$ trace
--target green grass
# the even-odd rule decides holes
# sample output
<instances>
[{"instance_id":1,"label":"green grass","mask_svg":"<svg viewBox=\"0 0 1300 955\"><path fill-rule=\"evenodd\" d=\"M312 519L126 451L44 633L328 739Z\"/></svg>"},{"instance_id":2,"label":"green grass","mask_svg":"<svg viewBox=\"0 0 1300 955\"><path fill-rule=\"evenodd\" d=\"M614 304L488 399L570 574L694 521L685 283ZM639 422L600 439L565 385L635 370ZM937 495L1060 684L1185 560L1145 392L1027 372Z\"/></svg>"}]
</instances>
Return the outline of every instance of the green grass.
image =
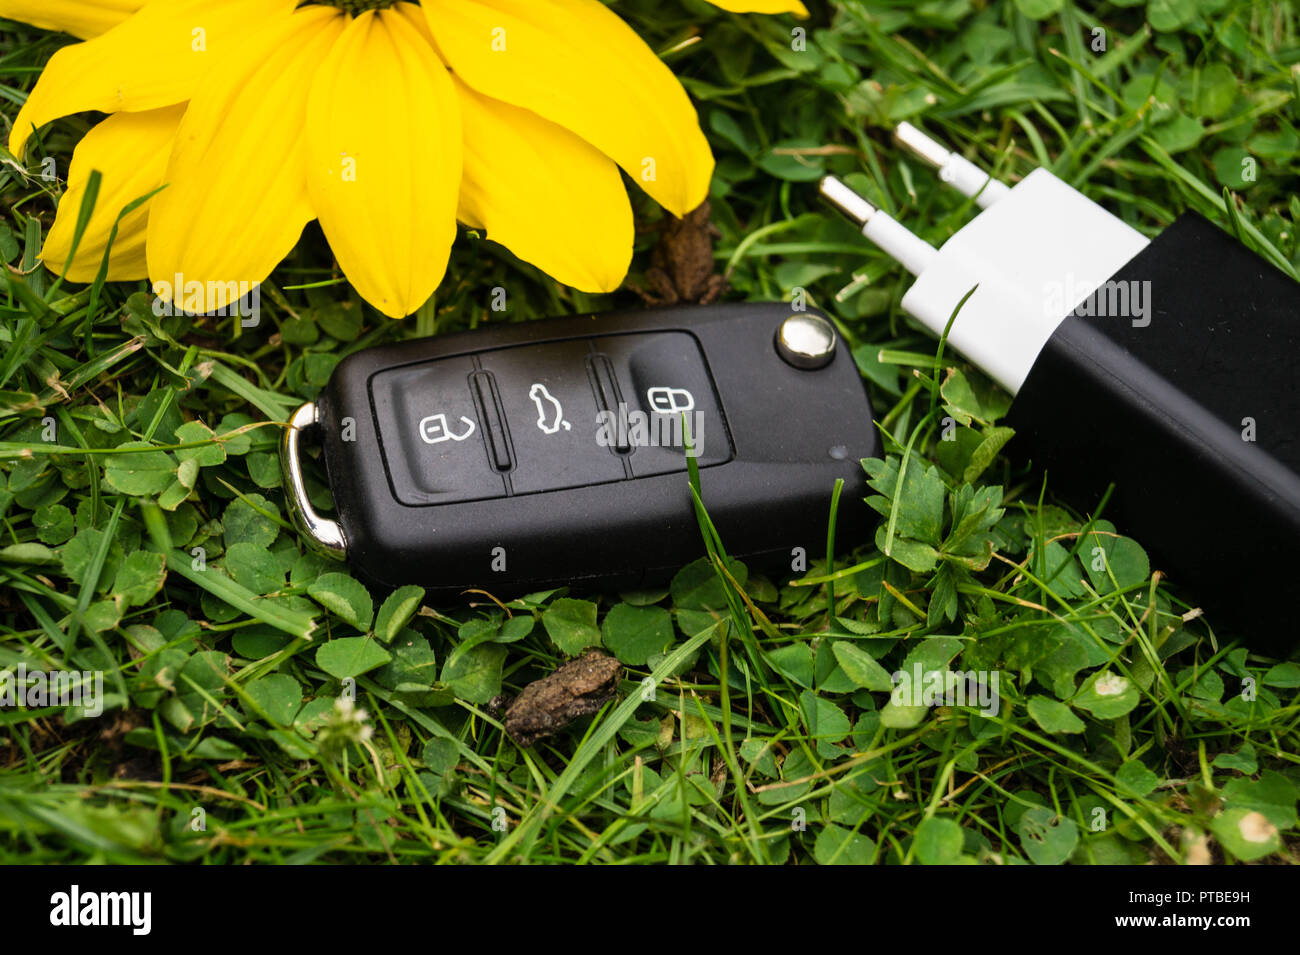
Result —
<instances>
[{"instance_id":1,"label":"green grass","mask_svg":"<svg viewBox=\"0 0 1300 955\"><path fill-rule=\"evenodd\" d=\"M1295 861L1300 665L1250 654L1236 633L1193 611L1202 598L1154 575L1142 544L1105 521L1105 487L1084 513L1062 506L999 422L1006 396L907 322L898 308L906 277L813 199L818 176L834 171L935 243L970 219L972 208L890 147L886 130L902 118L920 122L1010 181L1043 164L1148 235L1195 208L1293 275L1299 265L1300 40L1295 9L1284 3L1178 0L1082 5L1054 0L837 3L818 11L798 52L787 19L730 16L705 5L638 0L615 6L669 61L695 97L719 162L712 207L723 236L716 252L736 298L788 299L799 290L835 317L870 385L887 457L867 464L882 520L875 540L839 540L833 565L812 542L807 571L763 578L728 560L707 519L709 472L700 475L701 557L662 590L632 594L544 593L508 603L426 604L409 592L382 603L301 547L285 522L274 447L287 411L319 390L342 355L377 343L497 322L634 305L627 291L600 300L564 289L477 237L463 234L436 300L404 323L365 310L337 275L314 228L264 288L261 328L240 330L235 319L155 318L143 283L82 287L56 283L35 261L61 186L0 162L0 668L104 670L108 710L95 720L52 709L0 709L0 856L4 861L381 862L1061 862ZM554 669L569 653L602 641L628 663L624 691L595 718L523 752L506 738L486 702ZM1002 708L993 716L968 707L911 708L890 703L888 673L915 665L998 673ZM0 40L0 97L7 122L61 38L8 26ZM35 153L65 160L93 117L55 123ZM331 712L348 676L366 720ZM489 311L491 289L509 290L505 316ZM633 277L649 263L650 233L640 240ZM946 415L961 421L954 441L939 440ZM637 194L640 220L659 215ZM1252 596L1287 606L1290 593Z\"/></svg>"}]
</instances>

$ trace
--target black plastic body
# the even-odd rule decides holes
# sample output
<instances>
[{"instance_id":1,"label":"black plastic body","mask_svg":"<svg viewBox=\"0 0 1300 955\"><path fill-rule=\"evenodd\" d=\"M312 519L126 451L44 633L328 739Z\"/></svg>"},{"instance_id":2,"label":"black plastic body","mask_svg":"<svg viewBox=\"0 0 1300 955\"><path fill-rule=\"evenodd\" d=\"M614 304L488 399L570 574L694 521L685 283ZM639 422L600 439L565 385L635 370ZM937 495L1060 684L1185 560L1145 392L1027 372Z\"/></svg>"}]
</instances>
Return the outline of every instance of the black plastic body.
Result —
<instances>
[{"instance_id":1,"label":"black plastic body","mask_svg":"<svg viewBox=\"0 0 1300 955\"><path fill-rule=\"evenodd\" d=\"M864 382L842 341L828 366L806 371L788 365L775 351L775 332L792 311L780 304L733 304L567 318L499 326L364 350L341 360L318 402L325 462L352 569L380 587L415 583L443 593L478 588L502 595L561 585L619 588L659 582L704 553L683 456L677 471L612 480L606 458L586 458L601 475L591 485L513 494L485 478L493 497L413 506L398 499L386 462L385 443L395 440L379 423L392 399L377 407L372 384L379 375L457 356L471 356L474 368L495 368L496 395L484 386L478 394L505 405L528 381L514 379L500 349L586 339L595 354L614 336L683 332L698 345L726 434L711 425L699 462L702 498L729 554L752 562L790 565L793 548L801 547L810 558L823 554L834 482L845 479L837 531L844 547L861 542L870 524L861 458L879 453ZM529 441L545 446L541 423L516 417L505 423L516 460L522 468ZM438 439L437 452L452 445L438 424L425 437ZM500 463L491 441L477 444L486 462ZM547 384L558 396L569 384L552 377ZM625 462L628 476L637 469L637 447ZM404 422L426 412L413 405L402 412ZM571 476L573 460L550 462ZM578 431L586 418L565 411ZM453 411L447 429L465 429ZM555 433L556 446L577 432ZM618 449L599 448L615 461Z\"/></svg>"},{"instance_id":2,"label":"black plastic body","mask_svg":"<svg viewBox=\"0 0 1300 955\"><path fill-rule=\"evenodd\" d=\"M1186 213L1113 277L1115 282L1148 282L1149 317L1082 317L1077 307L1049 340L1013 404L1010 422L1049 474L1050 488L1078 494L1081 508L1093 506L1109 481L1117 486L1105 516L1151 551L1155 566L1212 614L1210 621L1258 648L1283 653L1297 641L1293 604L1300 547L1300 285L1198 215Z\"/></svg>"}]
</instances>

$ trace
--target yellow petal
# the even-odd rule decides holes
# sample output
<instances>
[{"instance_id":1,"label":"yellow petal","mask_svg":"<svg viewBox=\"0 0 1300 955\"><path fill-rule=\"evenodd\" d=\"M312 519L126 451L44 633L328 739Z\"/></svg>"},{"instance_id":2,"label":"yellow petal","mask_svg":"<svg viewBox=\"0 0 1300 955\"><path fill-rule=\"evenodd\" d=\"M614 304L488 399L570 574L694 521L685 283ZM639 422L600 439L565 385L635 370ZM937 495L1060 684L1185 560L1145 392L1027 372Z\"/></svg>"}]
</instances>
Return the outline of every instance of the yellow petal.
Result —
<instances>
[{"instance_id":1,"label":"yellow petal","mask_svg":"<svg viewBox=\"0 0 1300 955\"><path fill-rule=\"evenodd\" d=\"M458 217L467 224L485 230L488 238L505 245L518 257L537 266L562 283L587 292L611 292L621 284L630 262L634 239L633 212L617 166L602 153L572 133L528 111L481 95L458 81L464 131L465 162Z\"/></svg>"},{"instance_id":2,"label":"yellow petal","mask_svg":"<svg viewBox=\"0 0 1300 955\"><path fill-rule=\"evenodd\" d=\"M185 111L184 104L143 112L114 114L97 125L82 140L74 152L68 179L68 188L60 202L56 220L47 237L41 256L47 267L74 282L91 282L97 274L115 223L118 229L110 254L108 276L109 280L132 280L146 277L145 238L151 199L118 220L123 208L158 189L161 185L178 126ZM102 178L97 200L70 267L65 271L85 190L92 170L99 170Z\"/></svg>"},{"instance_id":3,"label":"yellow petal","mask_svg":"<svg viewBox=\"0 0 1300 955\"><path fill-rule=\"evenodd\" d=\"M772 14L791 13L801 18L805 18L809 16L808 12L803 3L798 0L709 0L716 6L729 11L739 13L751 13Z\"/></svg>"},{"instance_id":4,"label":"yellow petal","mask_svg":"<svg viewBox=\"0 0 1300 955\"><path fill-rule=\"evenodd\" d=\"M459 107L447 70L428 42L398 10L363 13L350 24L317 73L310 96L307 124L308 157L307 182L313 208L334 254L347 277L365 299L389 317L403 317L416 309L432 295L443 275L456 231L456 207L462 161Z\"/></svg>"},{"instance_id":5,"label":"yellow petal","mask_svg":"<svg viewBox=\"0 0 1300 955\"><path fill-rule=\"evenodd\" d=\"M457 217L566 285L588 292L609 292L620 286L630 262L635 231L631 207L617 166L583 139L533 113L477 93L452 74L460 105L463 130L464 162ZM409 3L395 6L432 43L427 20Z\"/></svg>"},{"instance_id":6,"label":"yellow petal","mask_svg":"<svg viewBox=\"0 0 1300 955\"><path fill-rule=\"evenodd\" d=\"M141 111L175 104L189 99L203 75L228 53L241 49L251 32L271 19L287 17L297 0L152 0L137 13L98 37L60 49L52 56L15 121L9 144L10 152L19 157L32 130L74 112L93 110L104 112Z\"/></svg>"},{"instance_id":7,"label":"yellow petal","mask_svg":"<svg viewBox=\"0 0 1300 955\"><path fill-rule=\"evenodd\" d=\"M644 42L599 0L422 0L422 6L442 56L462 80L482 94L529 110L576 133L623 167L650 195L676 215L682 216L705 200L714 163L690 100L671 72Z\"/></svg>"},{"instance_id":8,"label":"yellow petal","mask_svg":"<svg viewBox=\"0 0 1300 955\"><path fill-rule=\"evenodd\" d=\"M27 23L42 29L66 32L84 39L101 34L124 20L142 6L146 0L0 0L0 17Z\"/></svg>"},{"instance_id":9,"label":"yellow petal","mask_svg":"<svg viewBox=\"0 0 1300 955\"><path fill-rule=\"evenodd\" d=\"M247 291L247 287L262 281L295 244L304 225L313 218L305 180L305 122L307 98L315 72L343 30L346 20L334 7L308 6L244 39L242 57L228 62L197 89L179 129L166 174L167 188L156 198L149 222L147 255L150 279L171 284L177 303L192 311L221 310ZM194 282L202 286L197 308Z\"/></svg>"}]
</instances>

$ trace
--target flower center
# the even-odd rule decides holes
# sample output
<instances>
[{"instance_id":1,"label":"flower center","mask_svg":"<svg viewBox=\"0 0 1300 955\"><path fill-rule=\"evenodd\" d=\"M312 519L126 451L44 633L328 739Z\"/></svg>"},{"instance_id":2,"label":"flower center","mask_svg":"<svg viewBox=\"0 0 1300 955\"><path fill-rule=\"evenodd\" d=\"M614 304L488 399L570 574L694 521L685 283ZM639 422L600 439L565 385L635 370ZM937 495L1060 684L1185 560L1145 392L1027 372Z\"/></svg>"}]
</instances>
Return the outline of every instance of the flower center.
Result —
<instances>
[{"instance_id":1,"label":"flower center","mask_svg":"<svg viewBox=\"0 0 1300 955\"><path fill-rule=\"evenodd\" d=\"M394 5L401 0L306 0L309 5L327 5L336 7L355 17L366 11L384 9Z\"/></svg>"}]
</instances>

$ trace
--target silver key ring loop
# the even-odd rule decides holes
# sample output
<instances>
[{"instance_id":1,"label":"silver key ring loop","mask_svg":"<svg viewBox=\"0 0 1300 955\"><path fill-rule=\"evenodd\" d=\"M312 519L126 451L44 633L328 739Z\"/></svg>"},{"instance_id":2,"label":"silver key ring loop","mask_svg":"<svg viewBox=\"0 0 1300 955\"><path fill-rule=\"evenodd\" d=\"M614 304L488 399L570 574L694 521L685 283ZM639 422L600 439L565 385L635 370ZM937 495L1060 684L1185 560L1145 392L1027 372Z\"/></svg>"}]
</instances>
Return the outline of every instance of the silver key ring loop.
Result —
<instances>
[{"instance_id":1,"label":"silver key ring loop","mask_svg":"<svg viewBox=\"0 0 1300 955\"><path fill-rule=\"evenodd\" d=\"M280 455L282 472L291 519L298 530L318 552L342 560L346 554L346 543L341 527L336 521L320 516L313 508L307 495L299 459L299 443L303 431L314 427L319 423L316 404L309 402L298 408L290 418L281 440Z\"/></svg>"}]
</instances>

